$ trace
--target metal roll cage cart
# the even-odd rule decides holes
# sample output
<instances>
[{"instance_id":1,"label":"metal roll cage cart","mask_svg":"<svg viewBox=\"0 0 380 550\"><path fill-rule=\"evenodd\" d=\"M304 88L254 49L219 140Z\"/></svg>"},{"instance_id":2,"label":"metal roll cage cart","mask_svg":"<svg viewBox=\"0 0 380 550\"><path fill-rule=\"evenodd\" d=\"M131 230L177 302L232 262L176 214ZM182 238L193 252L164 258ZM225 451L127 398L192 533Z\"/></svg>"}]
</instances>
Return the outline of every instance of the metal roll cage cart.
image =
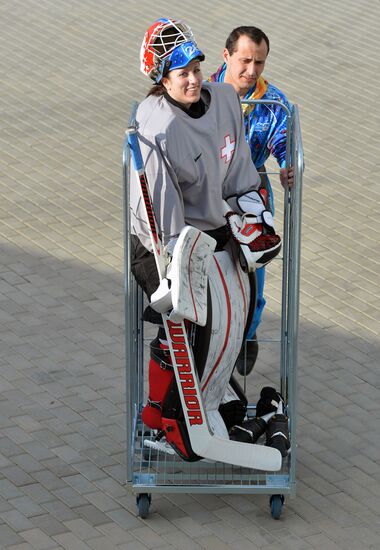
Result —
<instances>
[{"instance_id":1,"label":"metal roll cage cart","mask_svg":"<svg viewBox=\"0 0 380 550\"><path fill-rule=\"evenodd\" d=\"M277 472L265 472L234 466L230 464L202 460L198 462L186 462L176 455L153 449L145 444L147 440L154 438L154 434L142 424L141 413L146 395L144 376L144 328L142 318L144 303L143 294L131 273L129 189L131 164L131 155L126 134L123 147L124 216L124 244L125 248L124 271L125 295L126 393L127 461L126 481L136 495L138 514L142 519L148 517L152 493L269 494L271 514L274 519L279 519L284 502L284 495L296 495L296 450L297 352L299 305L300 255L303 160L303 153L299 115L297 105L290 111L281 101L247 100L247 104L261 103L279 105L286 112L287 126L286 166L294 166L294 185L292 190L285 189L283 217L282 290L280 340L280 385L289 421L291 452L283 461L281 470ZM136 102L132 107L129 128L135 127ZM249 404L248 411L255 410L255 404Z\"/></svg>"}]
</instances>

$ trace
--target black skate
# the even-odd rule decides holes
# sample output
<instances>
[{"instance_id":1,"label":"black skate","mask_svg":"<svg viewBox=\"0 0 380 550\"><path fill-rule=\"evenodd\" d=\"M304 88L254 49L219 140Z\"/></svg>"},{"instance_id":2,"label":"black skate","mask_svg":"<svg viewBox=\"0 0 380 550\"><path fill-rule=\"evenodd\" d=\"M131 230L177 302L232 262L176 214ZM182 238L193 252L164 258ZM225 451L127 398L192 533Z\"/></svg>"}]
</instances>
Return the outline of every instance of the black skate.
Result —
<instances>
[{"instance_id":1,"label":"black skate","mask_svg":"<svg viewBox=\"0 0 380 550\"><path fill-rule=\"evenodd\" d=\"M288 424L288 417L281 413L273 416L268 423L266 434L266 445L274 448L278 449L283 457L287 456L290 446Z\"/></svg>"},{"instance_id":2,"label":"black skate","mask_svg":"<svg viewBox=\"0 0 380 550\"><path fill-rule=\"evenodd\" d=\"M271 387L267 386L262 388L259 399L256 406L256 417L261 417L269 413L277 412L279 405L283 402L281 394Z\"/></svg>"},{"instance_id":3,"label":"black skate","mask_svg":"<svg viewBox=\"0 0 380 550\"><path fill-rule=\"evenodd\" d=\"M236 425L232 427L229 433L231 440L250 443L254 443L258 440L260 436L264 434L267 427L267 423L264 419L260 418L255 418L248 420L244 421L241 426Z\"/></svg>"}]
</instances>

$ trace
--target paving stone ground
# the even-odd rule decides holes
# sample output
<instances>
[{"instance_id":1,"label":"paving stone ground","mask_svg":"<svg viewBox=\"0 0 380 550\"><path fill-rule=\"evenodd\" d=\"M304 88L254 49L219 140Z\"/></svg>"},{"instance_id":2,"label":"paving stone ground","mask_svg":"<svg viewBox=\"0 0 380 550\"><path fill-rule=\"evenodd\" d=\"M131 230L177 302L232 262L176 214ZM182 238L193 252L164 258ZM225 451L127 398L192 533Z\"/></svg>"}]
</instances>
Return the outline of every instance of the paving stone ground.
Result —
<instances>
[{"instance_id":1,"label":"paving stone ground","mask_svg":"<svg viewBox=\"0 0 380 550\"><path fill-rule=\"evenodd\" d=\"M0 0L1 132L0 193L0 548L16 550L151 549L257 550L288 549L380 549L380 425L379 326L380 313L379 130L378 90L380 85L379 3L372 0L253 2L205 2L196 6L164 0L136 2L115 0L96 1ZM191 24L207 57L203 67L206 75L218 66L226 34L234 27L243 23L260 25L271 37L272 47L265 75L299 105L305 153L299 359L299 390L297 496L287 501L280 521L270 518L267 495L185 495L155 496L148 521L136 517L135 498L124 485L126 465L123 309L123 224L121 148L132 100L142 100L148 85L138 68L138 53L144 30L157 17L167 14L182 17ZM265 323L278 322L279 278L268 270L268 305ZM263 347L253 384L275 377L276 364ZM281 189L276 185L277 203L281 211Z\"/></svg>"}]
</instances>

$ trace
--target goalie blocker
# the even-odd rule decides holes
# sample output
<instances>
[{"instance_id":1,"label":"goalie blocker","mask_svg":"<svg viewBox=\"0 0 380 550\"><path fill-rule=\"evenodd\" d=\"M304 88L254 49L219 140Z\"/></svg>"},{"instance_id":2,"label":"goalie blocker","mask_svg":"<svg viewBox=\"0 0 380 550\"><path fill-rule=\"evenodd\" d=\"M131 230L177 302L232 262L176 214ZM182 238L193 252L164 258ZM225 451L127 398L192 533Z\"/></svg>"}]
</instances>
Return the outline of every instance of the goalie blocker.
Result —
<instances>
[{"instance_id":1,"label":"goalie blocker","mask_svg":"<svg viewBox=\"0 0 380 550\"><path fill-rule=\"evenodd\" d=\"M231 197L228 201L225 201L225 216L228 227L235 241L239 244L241 253L240 258L241 264L246 271L250 272L267 264L278 255L281 249L281 238L275 233L273 217L271 213L266 207L267 193L265 189L261 189L258 191L253 191L238 197Z\"/></svg>"}]
</instances>

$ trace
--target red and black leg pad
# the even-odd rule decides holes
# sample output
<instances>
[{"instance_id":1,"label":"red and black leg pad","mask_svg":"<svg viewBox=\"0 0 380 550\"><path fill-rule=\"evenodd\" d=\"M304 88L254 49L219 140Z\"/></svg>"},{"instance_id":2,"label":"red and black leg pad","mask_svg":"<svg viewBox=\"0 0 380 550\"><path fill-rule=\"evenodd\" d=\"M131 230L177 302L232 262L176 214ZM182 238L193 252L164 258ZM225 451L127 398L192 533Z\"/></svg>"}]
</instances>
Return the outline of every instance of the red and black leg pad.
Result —
<instances>
[{"instance_id":1,"label":"red and black leg pad","mask_svg":"<svg viewBox=\"0 0 380 550\"><path fill-rule=\"evenodd\" d=\"M149 395L147 403L142 411L142 419L145 425L152 429L162 430L162 404L166 397L174 377L174 373L167 346L161 344L158 337L151 342L151 356L148 369L149 369L148 377L149 381Z\"/></svg>"}]
</instances>

